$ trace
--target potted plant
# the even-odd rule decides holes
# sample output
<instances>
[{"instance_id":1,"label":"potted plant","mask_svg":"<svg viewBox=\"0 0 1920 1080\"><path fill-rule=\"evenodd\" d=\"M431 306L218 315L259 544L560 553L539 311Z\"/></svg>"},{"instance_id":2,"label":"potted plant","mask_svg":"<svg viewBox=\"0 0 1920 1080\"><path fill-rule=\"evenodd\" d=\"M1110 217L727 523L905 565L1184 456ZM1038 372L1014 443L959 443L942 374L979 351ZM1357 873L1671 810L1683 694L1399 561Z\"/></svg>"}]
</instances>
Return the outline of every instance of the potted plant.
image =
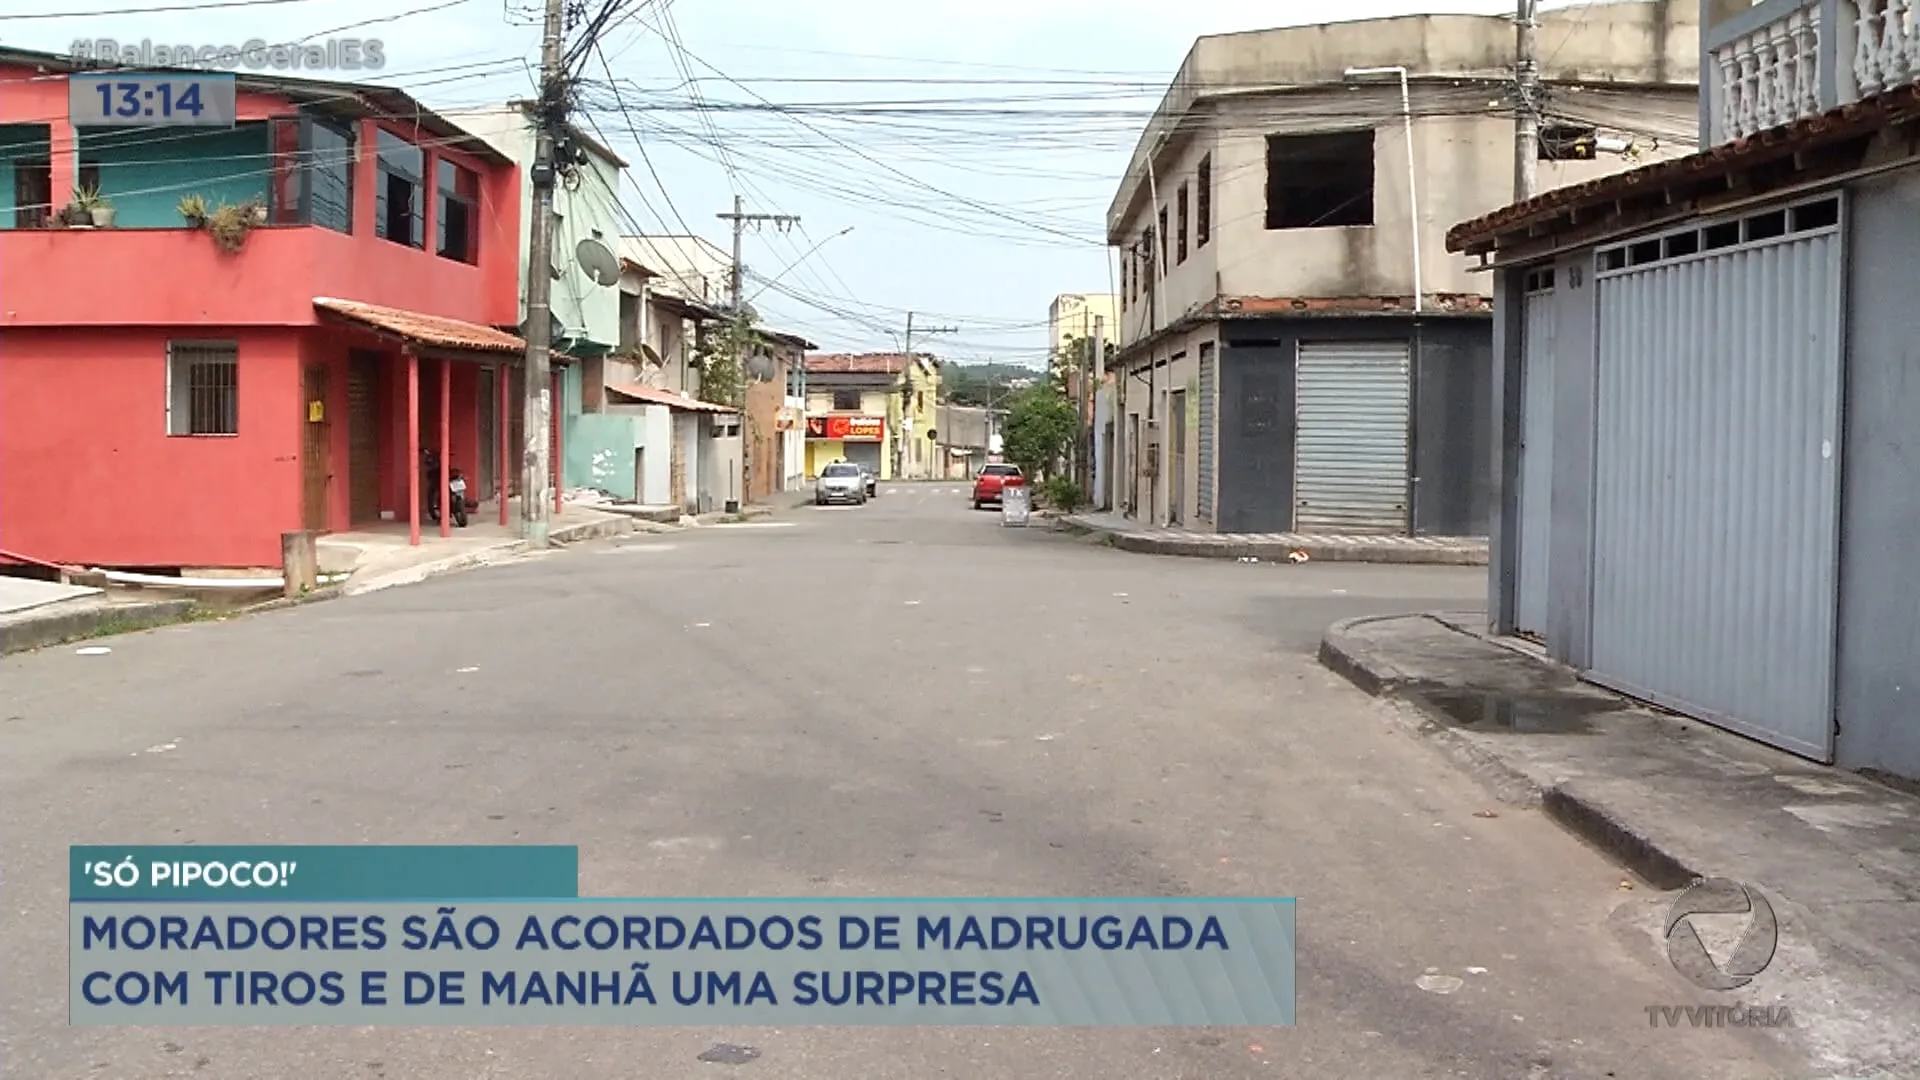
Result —
<instances>
[{"instance_id":1,"label":"potted plant","mask_svg":"<svg viewBox=\"0 0 1920 1080\"><path fill-rule=\"evenodd\" d=\"M243 247L247 237L258 221L251 203L237 205L223 204L209 214L206 223L206 228L217 247L228 253L238 253Z\"/></svg>"},{"instance_id":2,"label":"potted plant","mask_svg":"<svg viewBox=\"0 0 1920 1080\"><path fill-rule=\"evenodd\" d=\"M253 198L244 205L252 217L253 222L256 226L269 224L269 208L265 201L258 198Z\"/></svg>"},{"instance_id":3,"label":"potted plant","mask_svg":"<svg viewBox=\"0 0 1920 1080\"><path fill-rule=\"evenodd\" d=\"M86 228L92 226L91 207L83 198L84 192L75 188L70 202L58 213L62 224L70 228Z\"/></svg>"},{"instance_id":4,"label":"potted plant","mask_svg":"<svg viewBox=\"0 0 1920 1080\"><path fill-rule=\"evenodd\" d=\"M112 226L115 214L112 204L95 186L87 186L75 191L74 204L84 210L85 214L82 223L104 228Z\"/></svg>"},{"instance_id":5,"label":"potted plant","mask_svg":"<svg viewBox=\"0 0 1920 1080\"><path fill-rule=\"evenodd\" d=\"M190 194L180 199L176 208L183 220L190 229L201 229L207 226L210 213L205 197L198 194Z\"/></svg>"}]
</instances>

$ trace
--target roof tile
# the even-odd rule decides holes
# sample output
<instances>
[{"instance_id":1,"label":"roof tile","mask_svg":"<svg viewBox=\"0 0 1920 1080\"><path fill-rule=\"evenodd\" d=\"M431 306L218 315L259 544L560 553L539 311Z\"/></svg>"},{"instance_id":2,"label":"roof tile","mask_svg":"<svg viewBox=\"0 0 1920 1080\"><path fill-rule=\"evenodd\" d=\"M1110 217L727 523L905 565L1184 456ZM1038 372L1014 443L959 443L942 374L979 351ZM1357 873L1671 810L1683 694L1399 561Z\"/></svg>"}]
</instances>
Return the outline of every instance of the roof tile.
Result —
<instances>
[{"instance_id":1,"label":"roof tile","mask_svg":"<svg viewBox=\"0 0 1920 1080\"><path fill-rule=\"evenodd\" d=\"M359 325L396 336L420 345L441 349L496 353L522 353L527 346L522 338L491 327L456 319L356 301L319 297L312 300L315 308Z\"/></svg>"}]
</instances>

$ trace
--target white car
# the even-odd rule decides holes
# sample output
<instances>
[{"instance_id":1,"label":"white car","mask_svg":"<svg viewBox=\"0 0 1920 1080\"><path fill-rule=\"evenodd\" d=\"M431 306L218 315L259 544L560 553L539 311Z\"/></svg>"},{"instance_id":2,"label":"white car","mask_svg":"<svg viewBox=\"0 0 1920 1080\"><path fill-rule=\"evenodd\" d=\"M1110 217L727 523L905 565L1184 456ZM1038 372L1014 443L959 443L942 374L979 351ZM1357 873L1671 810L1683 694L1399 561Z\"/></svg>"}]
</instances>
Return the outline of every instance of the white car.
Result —
<instances>
[{"instance_id":1,"label":"white car","mask_svg":"<svg viewBox=\"0 0 1920 1080\"><path fill-rule=\"evenodd\" d=\"M844 462L835 462L824 467L816 480L815 504L822 506L842 502L854 505L864 505L868 498L865 472L860 466Z\"/></svg>"}]
</instances>

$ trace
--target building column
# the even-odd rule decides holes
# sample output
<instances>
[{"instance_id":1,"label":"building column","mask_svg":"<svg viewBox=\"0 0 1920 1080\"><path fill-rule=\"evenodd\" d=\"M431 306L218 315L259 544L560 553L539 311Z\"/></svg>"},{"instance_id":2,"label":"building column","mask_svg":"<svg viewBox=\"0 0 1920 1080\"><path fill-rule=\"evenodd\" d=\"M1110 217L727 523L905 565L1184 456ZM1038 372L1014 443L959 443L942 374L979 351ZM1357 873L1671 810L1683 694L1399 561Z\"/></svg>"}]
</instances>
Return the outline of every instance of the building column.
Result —
<instances>
[{"instance_id":1,"label":"building column","mask_svg":"<svg viewBox=\"0 0 1920 1080\"><path fill-rule=\"evenodd\" d=\"M437 483L440 489L433 496L441 501L440 534L443 539L451 536L451 524L454 514L450 499L450 444L451 364L444 356L436 360L439 371L439 459Z\"/></svg>"},{"instance_id":2,"label":"building column","mask_svg":"<svg viewBox=\"0 0 1920 1080\"><path fill-rule=\"evenodd\" d=\"M511 428L509 407L511 383L511 368L504 363L495 366L497 429L497 457L496 482L499 522L503 527L509 525L510 457L509 449Z\"/></svg>"},{"instance_id":3,"label":"building column","mask_svg":"<svg viewBox=\"0 0 1920 1080\"><path fill-rule=\"evenodd\" d=\"M563 368L555 367L551 373L552 387L550 416L552 425L551 440L554 510L555 514L562 512L564 497L564 438L562 418L564 399Z\"/></svg>"},{"instance_id":4,"label":"building column","mask_svg":"<svg viewBox=\"0 0 1920 1080\"><path fill-rule=\"evenodd\" d=\"M407 470L409 542L413 547L421 543L420 504L420 460L419 359L417 353L410 348L405 351L407 399L407 427L406 454L402 467Z\"/></svg>"}]
</instances>

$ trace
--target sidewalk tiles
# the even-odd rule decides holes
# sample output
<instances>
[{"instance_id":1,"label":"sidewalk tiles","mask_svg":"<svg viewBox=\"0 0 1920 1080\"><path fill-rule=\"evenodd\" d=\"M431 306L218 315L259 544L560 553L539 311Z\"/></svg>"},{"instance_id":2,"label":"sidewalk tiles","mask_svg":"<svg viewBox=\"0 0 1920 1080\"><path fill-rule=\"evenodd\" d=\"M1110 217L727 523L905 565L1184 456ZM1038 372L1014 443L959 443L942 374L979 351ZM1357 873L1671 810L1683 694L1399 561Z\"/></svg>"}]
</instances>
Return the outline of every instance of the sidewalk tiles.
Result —
<instances>
[{"instance_id":1,"label":"sidewalk tiles","mask_svg":"<svg viewBox=\"0 0 1920 1080\"><path fill-rule=\"evenodd\" d=\"M1569 669L1484 634L1484 612L1415 614L1347 620L1325 632L1321 662L1387 702L1391 714L1471 771L1506 801L1538 806L1571 831L1613 855L1660 889L1678 889L1700 878L1726 878L1755 888L1770 899L1780 923L1778 956L1743 993L1742 1004L1758 1004L1761 988L1792 1009L1801 1035L1828 1049L1837 1068L1912 1068L1920 1054L1920 880L1920 796L1854 773L1813 763L1716 728L1636 703L1583 682Z\"/></svg>"}]
</instances>

